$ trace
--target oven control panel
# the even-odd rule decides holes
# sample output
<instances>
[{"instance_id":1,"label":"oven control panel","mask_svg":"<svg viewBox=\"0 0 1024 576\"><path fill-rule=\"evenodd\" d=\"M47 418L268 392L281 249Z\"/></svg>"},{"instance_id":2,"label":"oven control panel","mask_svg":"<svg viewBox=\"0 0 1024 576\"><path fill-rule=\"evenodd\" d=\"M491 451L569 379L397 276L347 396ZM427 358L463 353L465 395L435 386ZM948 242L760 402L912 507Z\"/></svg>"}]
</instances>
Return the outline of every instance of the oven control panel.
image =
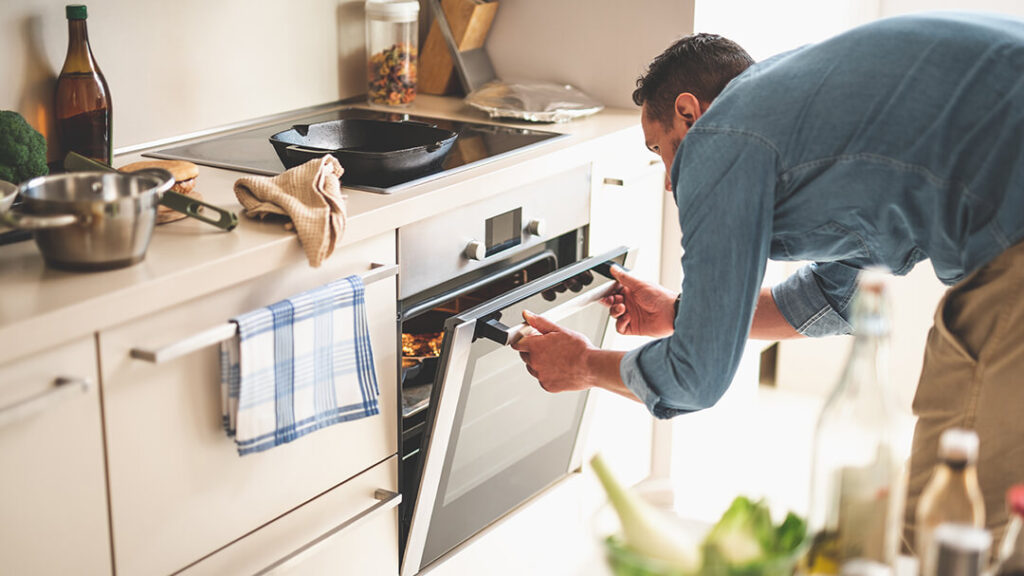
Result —
<instances>
[{"instance_id":1,"label":"oven control panel","mask_svg":"<svg viewBox=\"0 0 1024 576\"><path fill-rule=\"evenodd\" d=\"M465 206L398 228L398 260L402 270L399 279L399 298L405 298L467 272L492 263L560 235L587 225L589 221L589 205L591 182L591 167L586 164L552 175Z\"/></svg>"}]
</instances>

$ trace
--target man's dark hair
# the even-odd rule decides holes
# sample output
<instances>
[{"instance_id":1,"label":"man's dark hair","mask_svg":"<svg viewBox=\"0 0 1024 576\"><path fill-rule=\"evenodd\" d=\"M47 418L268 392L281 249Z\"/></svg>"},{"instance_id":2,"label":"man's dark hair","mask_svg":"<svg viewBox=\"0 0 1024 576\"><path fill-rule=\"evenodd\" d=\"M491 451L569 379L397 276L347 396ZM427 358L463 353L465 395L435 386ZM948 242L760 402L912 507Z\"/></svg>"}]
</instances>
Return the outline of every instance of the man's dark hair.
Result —
<instances>
[{"instance_id":1,"label":"man's dark hair","mask_svg":"<svg viewBox=\"0 0 1024 576\"><path fill-rule=\"evenodd\" d=\"M632 99L639 106L646 104L651 118L663 123L667 123L677 95L686 92L694 94L700 102L702 109L707 107L729 82L754 63L748 53L734 42L716 34L698 33L681 38L653 60L644 75L637 79Z\"/></svg>"}]
</instances>

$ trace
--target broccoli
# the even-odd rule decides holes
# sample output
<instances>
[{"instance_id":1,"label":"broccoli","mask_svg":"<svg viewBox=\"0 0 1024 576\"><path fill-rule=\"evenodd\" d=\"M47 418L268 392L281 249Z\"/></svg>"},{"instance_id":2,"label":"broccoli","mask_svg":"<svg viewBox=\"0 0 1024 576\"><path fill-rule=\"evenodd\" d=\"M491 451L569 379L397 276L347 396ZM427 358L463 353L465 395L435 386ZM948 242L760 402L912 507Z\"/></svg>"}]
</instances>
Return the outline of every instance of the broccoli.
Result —
<instances>
[{"instance_id":1,"label":"broccoli","mask_svg":"<svg viewBox=\"0 0 1024 576\"><path fill-rule=\"evenodd\" d=\"M27 123L21 115L14 111L2 110L0 114L0 179L17 184L37 176L48 174L47 157L47 144L45 138Z\"/></svg>"}]
</instances>

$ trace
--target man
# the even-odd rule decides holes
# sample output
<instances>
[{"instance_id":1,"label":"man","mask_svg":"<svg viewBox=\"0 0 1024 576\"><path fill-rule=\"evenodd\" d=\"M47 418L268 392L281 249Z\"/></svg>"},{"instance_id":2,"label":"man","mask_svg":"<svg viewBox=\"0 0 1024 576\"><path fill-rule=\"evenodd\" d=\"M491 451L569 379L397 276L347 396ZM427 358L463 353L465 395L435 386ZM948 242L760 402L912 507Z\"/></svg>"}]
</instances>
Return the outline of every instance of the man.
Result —
<instances>
[{"instance_id":1,"label":"man","mask_svg":"<svg viewBox=\"0 0 1024 576\"><path fill-rule=\"evenodd\" d=\"M656 417L666 418L712 406L731 382L747 337L769 339L849 333L849 309L859 269L882 265L900 276L929 257L939 279L951 286L936 312L914 405L918 419L911 462L908 510L912 511L936 461L938 437L948 427L974 428L980 436L979 479L984 493L989 527L999 530L1007 521L1003 500L1007 487L1024 478L1024 255L1024 22L992 16L947 14L899 17L868 24L816 45L807 46L757 64L737 45L719 36L700 34L681 39L653 61L632 97L640 105L646 145L663 158L675 193L682 233L684 279L681 297L616 269L619 293L606 299L620 332L661 338L628 353L595 349L586 339L527 312L526 319L539 333L516 344L530 372L548 392L600 387L643 401ZM760 289L768 258L814 261L772 289Z\"/></svg>"}]
</instances>

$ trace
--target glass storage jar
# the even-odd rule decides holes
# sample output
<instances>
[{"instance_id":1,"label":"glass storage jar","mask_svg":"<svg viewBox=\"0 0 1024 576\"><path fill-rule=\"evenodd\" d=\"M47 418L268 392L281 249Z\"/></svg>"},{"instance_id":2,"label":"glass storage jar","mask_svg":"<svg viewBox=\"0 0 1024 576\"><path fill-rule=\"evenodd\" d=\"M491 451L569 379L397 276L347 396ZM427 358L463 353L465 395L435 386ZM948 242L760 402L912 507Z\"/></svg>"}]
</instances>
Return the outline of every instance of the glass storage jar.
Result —
<instances>
[{"instance_id":1,"label":"glass storage jar","mask_svg":"<svg viewBox=\"0 0 1024 576\"><path fill-rule=\"evenodd\" d=\"M366 11L366 33L368 92L369 104L392 106L406 106L413 102L416 96L418 57L418 21L419 3L415 0L368 0L365 5Z\"/></svg>"}]
</instances>

